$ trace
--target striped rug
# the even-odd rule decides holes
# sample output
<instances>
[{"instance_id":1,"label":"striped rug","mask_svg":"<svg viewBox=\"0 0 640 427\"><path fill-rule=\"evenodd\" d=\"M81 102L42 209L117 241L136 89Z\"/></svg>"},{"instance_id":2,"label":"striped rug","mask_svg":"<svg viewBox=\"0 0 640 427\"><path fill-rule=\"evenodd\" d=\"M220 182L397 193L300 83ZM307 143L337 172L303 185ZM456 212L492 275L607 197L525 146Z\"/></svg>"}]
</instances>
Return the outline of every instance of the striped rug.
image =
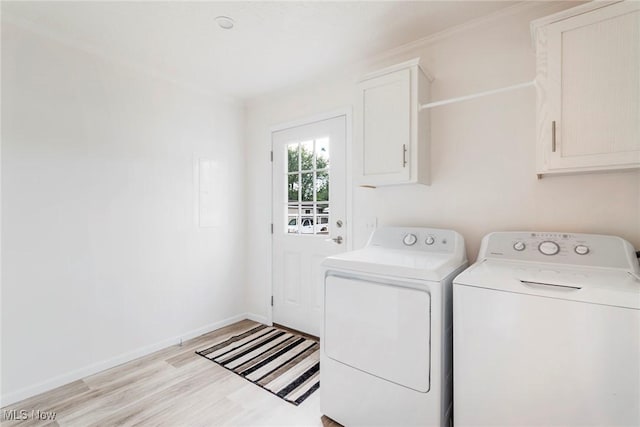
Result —
<instances>
[{"instance_id":1,"label":"striped rug","mask_svg":"<svg viewBox=\"0 0 640 427\"><path fill-rule=\"evenodd\" d=\"M319 388L319 345L317 341L300 336L281 329L261 325L196 352L197 354L215 362L293 404L297 406Z\"/></svg>"}]
</instances>

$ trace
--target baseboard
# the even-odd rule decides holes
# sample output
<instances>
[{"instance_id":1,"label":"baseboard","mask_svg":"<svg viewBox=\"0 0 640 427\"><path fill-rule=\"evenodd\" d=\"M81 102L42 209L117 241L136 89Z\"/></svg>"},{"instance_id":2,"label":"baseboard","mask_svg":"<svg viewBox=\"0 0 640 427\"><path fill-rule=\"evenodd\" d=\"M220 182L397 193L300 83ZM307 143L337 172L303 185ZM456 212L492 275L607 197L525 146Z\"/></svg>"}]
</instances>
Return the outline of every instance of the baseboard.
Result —
<instances>
[{"instance_id":1,"label":"baseboard","mask_svg":"<svg viewBox=\"0 0 640 427\"><path fill-rule=\"evenodd\" d=\"M256 322L268 325L272 325L271 324L266 316L259 315L254 313L247 313L246 316L247 319L252 320Z\"/></svg>"},{"instance_id":2,"label":"baseboard","mask_svg":"<svg viewBox=\"0 0 640 427\"><path fill-rule=\"evenodd\" d=\"M187 340L237 322L246 319L253 320L262 323L266 323L256 319L261 316L256 316L246 313L242 313L232 317L216 322L207 325L161 341L147 346L142 347L107 360L101 361L79 369L57 376L34 385L28 386L13 392L0 395L0 408L4 407L47 391L119 365L141 357L145 356L173 345L179 344L181 340Z\"/></svg>"}]
</instances>

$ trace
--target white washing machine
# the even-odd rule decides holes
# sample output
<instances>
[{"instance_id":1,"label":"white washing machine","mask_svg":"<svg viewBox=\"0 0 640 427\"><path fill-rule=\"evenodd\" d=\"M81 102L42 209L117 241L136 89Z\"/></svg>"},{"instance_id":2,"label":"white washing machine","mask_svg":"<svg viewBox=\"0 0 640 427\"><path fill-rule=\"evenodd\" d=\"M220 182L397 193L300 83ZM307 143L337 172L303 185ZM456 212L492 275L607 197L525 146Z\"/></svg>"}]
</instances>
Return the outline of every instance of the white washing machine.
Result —
<instances>
[{"instance_id":1,"label":"white washing machine","mask_svg":"<svg viewBox=\"0 0 640 427\"><path fill-rule=\"evenodd\" d=\"M451 415L452 385L452 333L451 288L452 279L467 266L463 237L454 231L437 229L388 227L376 230L365 248L327 258L323 263L324 291L324 318L321 339L321 410L323 414L346 426L403 425L448 426Z\"/></svg>"},{"instance_id":2,"label":"white washing machine","mask_svg":"<svg viewBox=\"0 0 640 427\"><path fill-rule=\"evenodd\" d=\"M611 236L559 233L519 232L491 233L483 239L477 262L454 280L454 424L461 426L640 426L640 269L632 246L626 240Z\"/></svg>"}]
</instances>

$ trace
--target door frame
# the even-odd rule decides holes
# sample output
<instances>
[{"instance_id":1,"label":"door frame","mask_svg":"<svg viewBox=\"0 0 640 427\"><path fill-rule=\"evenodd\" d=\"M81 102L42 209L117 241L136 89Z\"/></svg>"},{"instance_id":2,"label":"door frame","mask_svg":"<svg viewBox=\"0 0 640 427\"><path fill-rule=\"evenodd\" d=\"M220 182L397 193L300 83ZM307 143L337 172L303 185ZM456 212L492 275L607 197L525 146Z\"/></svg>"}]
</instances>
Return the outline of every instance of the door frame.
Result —
<instances>
[{"instance_id":1,"label":"door frame","mask_svg":"<svg viewBox=\"0 0 640 427\"><path fill-rule=\"evenodd\" d=\"M291 121L278 124L270 127L268 138L270 142L270 152L273 153L273 133L291 128L310 124L343 116L345 117L345 201L346 242L345 251L353 250L352 190L353 181L352 176L352 130L353 124L352 112L353 108L349 106L323 113L316 114ZM268 325L273 325L273 307L271 304L273 292L273 233L270 231L270 243L268 251L268 257L269 259L267 292L265 301ZM271 175L269 192L270 198L270 224L267 224L268 229L273 230L274 219L273 214L273 162L271 157L270 163Z\"/></svg>"}]
</instances>

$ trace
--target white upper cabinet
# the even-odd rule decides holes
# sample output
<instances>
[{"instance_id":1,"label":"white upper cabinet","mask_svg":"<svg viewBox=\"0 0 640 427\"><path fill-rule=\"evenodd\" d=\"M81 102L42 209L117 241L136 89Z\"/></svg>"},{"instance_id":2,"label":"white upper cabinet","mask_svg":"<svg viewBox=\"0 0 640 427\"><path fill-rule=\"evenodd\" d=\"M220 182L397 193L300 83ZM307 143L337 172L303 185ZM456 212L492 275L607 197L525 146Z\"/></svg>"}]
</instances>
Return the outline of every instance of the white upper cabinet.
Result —
<instances>
[{"instance_id":1,"label":"white upper cabinet","mask_svg":"<svg viewBox=\"0 0 640 427\"><path fill-rule=\"evenodd\" d=\"M535 38L537 57L538 106L537 113L537 169L539 174L570 173L640 167L640 2L630 1L610 4L593 2L532 22L532 33Z\"/></svg>"},{"instance_id":2,"label":"white upper cabinet","mask_svg":"<svg viewBox=\"0 0 640 427\"><path fill-rule=\"evenodd\" d=\"M358 86L357 96L354 146L355 160L355 180L358 185L375 187L386 185L416 183L429 184L429 146L428 111L419 112L419 105L427 101L429 92L429 79L419 64L419 58L366 75Z\"/></svg>"}]
</instances>

